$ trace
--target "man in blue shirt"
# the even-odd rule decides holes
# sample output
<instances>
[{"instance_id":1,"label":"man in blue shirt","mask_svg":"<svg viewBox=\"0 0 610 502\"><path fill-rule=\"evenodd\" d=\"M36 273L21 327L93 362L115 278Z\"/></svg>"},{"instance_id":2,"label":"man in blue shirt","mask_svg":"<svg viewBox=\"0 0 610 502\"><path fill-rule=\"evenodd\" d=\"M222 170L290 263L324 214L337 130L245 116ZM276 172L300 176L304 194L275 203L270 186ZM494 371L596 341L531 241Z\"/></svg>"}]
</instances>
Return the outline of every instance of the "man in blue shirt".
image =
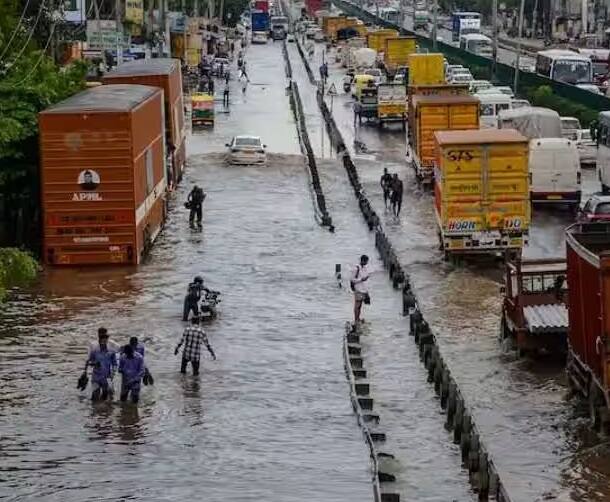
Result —
<instances>
[{"instance_id":1,"label":"man in blue shirt","mask_svg":"<svg viewBox=\"0 0 610 502\"><path fill-rule=\"evenodd\" d=\"M98 328L98 345L93 347L89 354L85 369L89 366L93 367L91 378L92 390L91 400L95 401L100 400L105 400L112 397L112 387L111 382L117 366L116 353L108 345L109 336L106 328Z\"/></svg>"},{"instance_id":2,"label":"man in blue shirt","mask_svg":"<svg viewBox=\"0 0 610 502\"><path fill-rule=\"evenodd\" d=\"M133 404L138 404L141 383L144 373L144 360L140 353L135 351L131 345L126 345L123 349L123 353L120 360L119 367L119 371L122 377L120 400L125 403L130 393Z\"/></svg>"}]
</instances>

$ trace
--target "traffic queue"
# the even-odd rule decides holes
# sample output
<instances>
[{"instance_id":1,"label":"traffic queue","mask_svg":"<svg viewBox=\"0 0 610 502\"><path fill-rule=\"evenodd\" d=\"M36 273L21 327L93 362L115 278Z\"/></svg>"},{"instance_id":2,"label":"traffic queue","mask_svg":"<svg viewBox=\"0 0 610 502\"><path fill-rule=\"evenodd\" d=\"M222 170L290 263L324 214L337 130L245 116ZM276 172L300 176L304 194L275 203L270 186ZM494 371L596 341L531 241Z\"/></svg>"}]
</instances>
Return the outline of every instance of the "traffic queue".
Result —
<instances>
[{"instance_id":1,"label":"traffic queue","mask_svg":"<svg viewBox=\"0 0 610 502\"><path fill-rule=\"evenodd\" d=\"M335 61L345 67L344 90L353 97L354 124L385 124L385 95L392 94L403 111L403 126L406 130L406 161L413 169L420 185L433 190L438 237L445 259L486 254L506 257L500 337L506 347L531 356L560 355L567 358L566 365L571 388L587 398L594 425L610 427L610 342L607 313L610 309L610 287L605 277L610 266L610 205L604 167L603 153L610 143L609 112L603 112L587 136L576 119L561 116L553 110L531 106L527 101L515 97L509 89L473 79L468 70L449 63L442 54L418 53L415 41L386 29L369 31L367 36L335 41L328 35L330 56L334 47ZM576 215L576 222L566 229L566 254L546 259L522 259L522 251L528 242L532 210L551 208ZM603 190L581 205L581 168L596 161ZM597 155L583 157L579 139L584 136L596 143ZM402 60L384 52L402 46ZM402 94L385 92L388 86L401 87ZM388 61L400 61L393 67Z\"/></svg>"}]
</instances>

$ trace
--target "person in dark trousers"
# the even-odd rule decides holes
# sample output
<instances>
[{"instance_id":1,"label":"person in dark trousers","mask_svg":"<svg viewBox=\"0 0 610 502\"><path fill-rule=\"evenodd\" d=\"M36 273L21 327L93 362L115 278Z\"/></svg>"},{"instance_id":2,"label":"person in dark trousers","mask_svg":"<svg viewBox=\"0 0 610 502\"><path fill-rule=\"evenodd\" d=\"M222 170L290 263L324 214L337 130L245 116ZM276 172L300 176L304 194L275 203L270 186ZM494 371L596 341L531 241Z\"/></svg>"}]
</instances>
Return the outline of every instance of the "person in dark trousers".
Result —
<instances>
[{"instance_id":1,"label":"person in dark trousers","mask_svg":"<svg viewBox=\"0 0 610 502\"><path fill-rule=\"evenodd\" d=\"M208 82L208 94L211 94L209 95L214 96L214 81L211 77Z\"/></svg>"},{"instance_id":2,"label":"person in dark trousers","mask_svg":"<svg viewBox=\"0 0 610 502\"><path fill-rule=\"evenodd\" d=\"M122 403L128 400L129 395L131 395L131 400L134 404L138 404L142 378L145 372L143 356L134 350L133 346L130 344L123 347L123 353L120 359L119 370L122 376L120 399Z\"/></svg>"},{"instance_id":3,"label":"person in dark trousers","mask_svg":"<svg viewBox=\"0 0 610 502\"><path fill-rule=\"evenodd\" d=\"M223 104L226 108L227 107L229 106L229 95L230 91L229 90L229 85L226 81L223 93Z\"/></svg>"},{"instance_id":4,"label":"person in dark trousers","mask_svg":"<svg viewBox=\"0 0 610 502\"><path fill-rule=\"evenodd\" d=\"M391 197L391 202L393 214L397 217L399 216L401 210L403 193L403 182L398 177L398 173L393 175L391 188L392 192Z\"/></svg>"},{"instance_id":5,"label":"person in dark trousers","mask_svg":"<svg viewBox=\"0 0 610 502\"><path fill-rule=\"evenodd\" d=\"M382 187L384 200L385 208L388 209L388 203L390 199L392 180L393 182L392 175L389 173L387 168L384 168L384 171L381 177L380 182L380 186Z\"/></svg>"},{"instance_id":6,"label":"person in dark trousers","mask_svg":"<svg viewBox=\"0 0 610 502\"><path fill-rule=\"evenodd\" d=\"M92 347L89 353L85 368L85 372L89 365L93 367L91 378L92 388L92 393L91 397L92 401L105 400L112 397L112 381L117 364L116 357L116 352L108 346L109 336L107 330L103 327L98 329L98 344Z\"/></svg>"},{"instance_id":7,"label":"person in dark trousers","mask_svg":"<svg viewBox=\"0 0 610 502\"><path fill-rule=\"evenodd\" d=\"M354 318L353 329L355 332L362 321L361 317L362 303L370 304L370 297L368 292L367 283L370 273L369 275L368 265L369 259L367 255L361 255L359 264L355 268L350 281L350 287L354 294Z\"/></svg>"},{"instance_id":8,"label":"person in dark trousers","mask_svg":"<svg viewBox=\"0 0 610 502\"><path fill-rule=\"evenodd\" d=\"M196 185L195 185L189 194L187 201L190 207L189 222L190 226L193 227L195 218L197 219L197 226L201 228L202 222L202 205L205 198L205 195L202 189Z\"/></svg>"},{"instance_id":9,"label":"person in dark trousers","mask_svg":"<svg viewBox=\"0 0 610 502\"><path fill-rule=\"evenodd\" d=\"M205 345L214 360L216 360L216 356L210 345L207 337L204 331L199 325L199 317L192 317L192 325L186 328L179 343L175 349L175 356L179 353L180 347L184 345L182 352L181 373L185 374L189 362L190 362L195 376L199 375L200 360L201 354L201 345Z\"/></svg>"},{"instance_id":10,"label":"person in dark trousers","mask_svg":"<svg viewBox=\"0 0 610 502\"><path fill-rule=\"evenodd\" d=\"M202 291L209 291L203 284L203 277L198 276L187 286L187 293L184 300L183 315L183 321L186 322L191 311L193 312L193 316L196 317L199 315L199 307L198 305L201 298Z\"/></svg>"}]
</instances>

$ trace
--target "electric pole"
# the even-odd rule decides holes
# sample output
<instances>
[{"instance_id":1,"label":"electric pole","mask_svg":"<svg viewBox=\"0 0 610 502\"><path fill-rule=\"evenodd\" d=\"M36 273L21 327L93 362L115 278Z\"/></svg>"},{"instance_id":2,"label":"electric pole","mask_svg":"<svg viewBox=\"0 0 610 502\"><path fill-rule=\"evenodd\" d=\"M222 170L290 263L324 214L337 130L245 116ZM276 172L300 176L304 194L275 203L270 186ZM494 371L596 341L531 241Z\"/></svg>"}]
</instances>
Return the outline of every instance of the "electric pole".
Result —
<instances>
[{"instance_id":1,"label":"electric pole","mask_svg":"<svg viewBox=\"0 0 610 502\"><path fill-rule=\"evenodd\" d=\"M513 90L516 96L518 94L518 90L520 67L521 41L523 24L524 10L524 6L525 0L521 0L520 5L520 9L518 23L518 35L517 52L515 66L514 86Z\"/></svg>"},{"instance_id":2,"label":"electric pole","mask_svg":"<svg viewBox=\"0 0 610 502\"><path fill-rule=\"evenodd\" d=\"M498 0L492 0L492 59L492 80L495 79L497 70L497 62L498 40Z\"/></svg>"}]
</instances>

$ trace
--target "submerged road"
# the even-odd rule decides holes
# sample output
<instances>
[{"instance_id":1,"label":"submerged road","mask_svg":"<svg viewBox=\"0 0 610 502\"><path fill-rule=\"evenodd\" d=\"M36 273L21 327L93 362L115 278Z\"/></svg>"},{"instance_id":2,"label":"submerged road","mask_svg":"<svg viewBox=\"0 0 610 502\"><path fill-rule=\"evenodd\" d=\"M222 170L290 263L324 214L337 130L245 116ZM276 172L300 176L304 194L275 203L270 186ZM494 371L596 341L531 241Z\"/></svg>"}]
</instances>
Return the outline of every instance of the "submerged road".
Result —
<instances>
[{"instance_id":1,"label":"submerged road","mask_svg":"<svg viewBox=\"0 0 610 502\"><path fill-rule=\"evenodd\" d=\"M244 96L234 82L229 114L217 113L216 128L190 137L188 171L177 193L172 196L170 218L147 263L137 268L90 268L47 271L36 287L4 306L0 326L0 499L10 501L178 500L308 502L315 500L369 502L372 496L368 452L352 412L342 360L343 325L352 313L349 295L338 292L334 276L334 263L355 263L359 245L347 246L316 223L305 170L287 97L280 45L250 46L246 55L252 82ZM86 357L86 347L100 325L106 326L116 341L125 344L129 336L150 336L148 364L155 377L155 388L144 388L139 409L117 403L94 405L74 388ZM219 358L215 362L204 356L201 379L181 376L173 349L184 327L180 319L185 286L195 274L203 274L209 287L223 291L220 317L208 327L209 339ZM272 153L267 168L226 167L222 146L238 133L260 134ZM203 233L191 232L182 203L194 182L207 190Z\"/></svg>"},{"instance_id":2,"label":"submerged road","mask_svg":"<svg viewBox=\"0 0 610 502\"><path fill-rule=\"evenodd\" d=\"M544 361L518 360L503 352L497 340L501 310L501 268L495 263L470 263L458 268L443 262L436 235L432 195L418 187L413 172L405 163L405 132L399 127L379 129L375 125L354 127L351 97L342 93L341 78L345 72L333 58L333 54L317 44L315 57L311 64L316 74L324 51L331 75L329 84L334 81L340 95L334 98L333 113L347 145L354 155L353 142L356 138L367 146L367 154L356 154L354 158L363 185L413 282L424 311L437 336L441 350L473 413L481 435L514 502L528 502L540 500L610 501L610 441L590 433L587 420L577 402L567 401L563 365ZM561 211L543 212L535 211L529 246L524 255L535 257L564 256L563 230L572 220L570 215ZM385 166L405 181L405 195L401 217L397 218L384 211L379 179ZM583 171L583 188L585 195L599 189L594 171ZM380 353L387 354L396 347L375 338L372 343ZM414 378L414 371L398 369L393 375L396 380Z\"/></svg>"}]
</instances>

